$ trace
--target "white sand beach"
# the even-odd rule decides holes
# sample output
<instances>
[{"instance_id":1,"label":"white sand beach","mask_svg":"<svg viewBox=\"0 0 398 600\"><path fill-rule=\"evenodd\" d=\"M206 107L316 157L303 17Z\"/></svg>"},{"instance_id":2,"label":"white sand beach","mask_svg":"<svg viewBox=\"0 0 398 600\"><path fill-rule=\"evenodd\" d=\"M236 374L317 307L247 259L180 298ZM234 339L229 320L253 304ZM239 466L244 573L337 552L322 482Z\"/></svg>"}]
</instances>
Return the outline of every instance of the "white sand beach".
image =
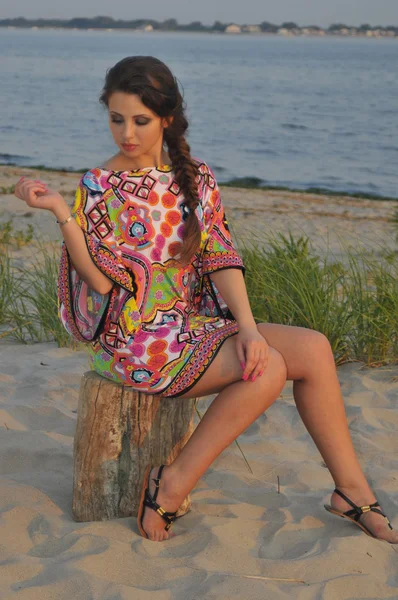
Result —
<instances>
[{"instance_id":1,"label":"white sand beach","mask_svg":"<svg viewBox=\"0 0 398 600\"><path fill-rule=\"evenodd\" d=\"M292 381L287 382L278 400L237 439L253 471L251 472L234 442L217 458L192 492L192 510L172 526L176 537L160 544L140 537L135 518L82 523L72 520L73 445L80 378L88 368L87 353L58 347L54 342L26 345L0 339L0 512L0 597L5 600L268 600L317 600L398 599L398 547L366 536L358 527L325 511L323 504L329 502L333 481L297 412L292 393ZM281 192L222 188L223 202L233 231L241 235L250 224L275 232L311 235L315 246L325 250L328 237L331 250L341 257L339 238L356 246L358 239L378 253L382 243L395 247L396 225L388 221L398 204L393 202ZM394 528L398 529L398 365L371 368L355 362L341 365L337 370L345 402L351 434L363 469ZM61 236L52 213L31 209L11 194L0 194L0 224L14 216L14 229L26 229L29 223L60 245ZM13 185L22 175L43 180L72 200L79 174L1 166L0 187ZM12 251L21 261L29 259L29 245ZM203 413L215 396L201 398L198 409Z\"/></svg>"}]
</instances>

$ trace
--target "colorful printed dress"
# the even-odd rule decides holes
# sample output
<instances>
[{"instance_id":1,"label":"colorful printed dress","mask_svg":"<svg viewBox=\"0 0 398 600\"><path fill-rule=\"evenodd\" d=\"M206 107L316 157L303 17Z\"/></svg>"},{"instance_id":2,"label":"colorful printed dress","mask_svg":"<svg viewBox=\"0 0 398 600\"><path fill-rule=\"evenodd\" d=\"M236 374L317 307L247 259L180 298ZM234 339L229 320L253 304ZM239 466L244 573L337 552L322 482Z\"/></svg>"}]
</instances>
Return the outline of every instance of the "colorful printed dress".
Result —
<instances>
[{"instance_id":1,"label":"colorful printed dress","mask_svg":"<svg viewBox=\"0 0 398 600\"><path fill-rule=\"evenodd\" d=\"M238 332L238 324L209 276L213 271L238 267L245 275L245 266L233 243L216 181L213 172L205 162L194 159L198 167L197 182L200 202L195 210L201 230L201 245L190 265L179 268L173 257L181 250L184 222L189 212L170 165L130 171L113 171L102 168L91 169L82 176L78 187L72 213L83 231L89 253L94 263L114 284L107 294L98 293L82 280L73 265L65 243L62 247L58 280L58 316L68 333L76 339L87 343L90 367L104 377L148 393L177 398L195 385L214 359L224 340Z\"/></svg>"}]
</instances>

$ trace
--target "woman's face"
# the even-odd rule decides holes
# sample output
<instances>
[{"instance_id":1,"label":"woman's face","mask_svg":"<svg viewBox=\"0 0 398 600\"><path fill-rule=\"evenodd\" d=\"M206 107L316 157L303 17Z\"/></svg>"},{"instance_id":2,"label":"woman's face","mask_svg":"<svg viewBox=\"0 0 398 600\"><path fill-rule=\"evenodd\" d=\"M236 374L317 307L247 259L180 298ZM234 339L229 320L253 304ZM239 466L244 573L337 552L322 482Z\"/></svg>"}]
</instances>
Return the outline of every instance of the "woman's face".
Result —
<instances>
[{"instance_id":1,"label":"woman's face","mask_svg":"<svg viewBox=\"0 0 398 600\"><path fill-rule=\"evenodd\" d=\"M139 159L139 162L149 163L151 166L155 164L153 161L157 161L161 155L163 142L163 128L167 126L167 120L161 118L142 103L138 95L118 91L113 93L110 97L108 102L109 124L113 137L123 156L134 162L134 159ZM134 148L126 148L124 144L134 145Z\"/></svg>"}]
</instances>

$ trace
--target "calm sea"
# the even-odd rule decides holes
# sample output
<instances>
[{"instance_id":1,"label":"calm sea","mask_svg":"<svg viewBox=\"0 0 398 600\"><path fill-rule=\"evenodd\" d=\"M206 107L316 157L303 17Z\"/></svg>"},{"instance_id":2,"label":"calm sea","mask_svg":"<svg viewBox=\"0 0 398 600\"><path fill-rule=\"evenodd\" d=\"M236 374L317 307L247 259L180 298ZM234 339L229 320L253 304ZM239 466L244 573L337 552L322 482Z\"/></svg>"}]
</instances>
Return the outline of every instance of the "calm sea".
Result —
<instances>
[{"instance_id":1,"label":"calm sea","mask_svg":"<svg viewBox=\"0 0 398 600\"><path fill-rule=\"evenodd\" d=\"M107 125L107 113L98 101L106 70L124 56L138 54L155 56L167 63L180 81L187 104L187 114L190 124L188 138L192 154L209 162L221 182L234 178L255 177L270 185L282 185L301 189L316 186L336 190L398 197L398 118L398 42L392 39L288 38L276 36L94 31L8 30L0 28L1 97L0 118L0 163L15 163L26 166L41 164L49 167L83 169L100 165L117 150Z\"/></svg>"}]
</instances>

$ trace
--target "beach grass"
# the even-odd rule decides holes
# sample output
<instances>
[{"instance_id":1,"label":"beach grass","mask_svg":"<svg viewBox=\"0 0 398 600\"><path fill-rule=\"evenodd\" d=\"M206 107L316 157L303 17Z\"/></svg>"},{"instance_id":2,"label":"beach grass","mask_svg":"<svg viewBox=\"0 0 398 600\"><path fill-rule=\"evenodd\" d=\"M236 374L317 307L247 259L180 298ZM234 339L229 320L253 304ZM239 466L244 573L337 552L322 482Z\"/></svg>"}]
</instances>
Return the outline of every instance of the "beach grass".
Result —
<instances>
[{"instance_id":1,"label":"beach grass","mask_svg":"<svg viewBox=\"0 0 398 600\"><path fill-rule=\"evenodd\" d=\"M246 268L245 281L255 321L300 326L320 331L329 339L337 364L352 361L362 361L368 365L380 365L398 361L398 269L397 252L386 246L378 256L373 256L358 246L344 248L345 261L329 260L329 256L321 257L313 250L310 238L304 234L295 238L292 234L268 233L261 238L254 231L252 236L246 236L237 243ZM0 263L0 338L17 341L24 344L54 340L59 346L82 350L85 345L72 339L59 321L57 310L57 281L61 243L46 243L42 237L28 235L27 244L31 250L29 263L17 261L10 251L14 244L21 244L21 234L7 228L7 235L0 237L1 254Z\"/></svg>"},{"instance_id":2,"label":"beach grass","mask_svg":"<svg viewBox=\"0 0 398 600\"><path fill-rule=\"evenodd\" d=\"M73 349L81 349L86 346L70 337L58 318L57 305L57 283L60 254L60 244L49 244L39 236L28 234L29 240L30 260L22 263L12 256L11 246L21 247L22 232L16 232L18 236L14 239L7 235L7 242L0 241L0 339L11 340L25 344L55 341L59 347L69 347Z\"/></svg>"}]
</instances>

